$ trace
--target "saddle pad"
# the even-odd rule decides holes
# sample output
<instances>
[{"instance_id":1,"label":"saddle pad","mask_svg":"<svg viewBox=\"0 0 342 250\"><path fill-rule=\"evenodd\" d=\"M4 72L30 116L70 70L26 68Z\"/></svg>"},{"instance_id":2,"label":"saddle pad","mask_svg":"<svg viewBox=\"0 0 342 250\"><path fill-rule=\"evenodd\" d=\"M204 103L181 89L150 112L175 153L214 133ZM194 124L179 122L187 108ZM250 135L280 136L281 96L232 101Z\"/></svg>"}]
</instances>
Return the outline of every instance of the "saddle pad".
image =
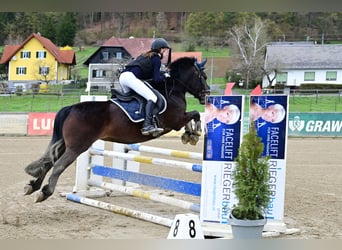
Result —
<instances>
[{"instance_id":1,"label":"saddle pad","mask_svg":"<svg viewBox=\"0 0 342 250\"><path fill-rule=\"evenodd\" d=\"M122 109L122 110L128 117L132 122L136 123L140 122L144 120L144 111L142 105L136 100L135 99L128 102L126 102L122 101L117 98L111 98L110 101L112 102Z\"/></svg>"}]
</instances>

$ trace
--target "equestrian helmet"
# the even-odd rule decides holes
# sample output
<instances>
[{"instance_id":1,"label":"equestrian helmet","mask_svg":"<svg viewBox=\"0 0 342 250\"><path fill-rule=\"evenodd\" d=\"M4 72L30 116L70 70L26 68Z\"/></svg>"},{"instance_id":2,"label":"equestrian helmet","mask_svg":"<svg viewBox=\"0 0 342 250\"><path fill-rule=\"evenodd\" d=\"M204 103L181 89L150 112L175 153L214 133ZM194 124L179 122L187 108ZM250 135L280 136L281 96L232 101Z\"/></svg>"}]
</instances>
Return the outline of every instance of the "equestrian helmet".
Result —
<instances>
[{"instance_id":1,"label":"equestrian helmet","mask_svg":"<svg viewBox=\"0 0 342 250\"><path fill-rule=\"evenodd\" d=\"M152 42L151 49L154 50L155 50L163 48L170 48L169 44L168 43L165 39L161 38L157 38Z\"/></svg>"}]
</instances>

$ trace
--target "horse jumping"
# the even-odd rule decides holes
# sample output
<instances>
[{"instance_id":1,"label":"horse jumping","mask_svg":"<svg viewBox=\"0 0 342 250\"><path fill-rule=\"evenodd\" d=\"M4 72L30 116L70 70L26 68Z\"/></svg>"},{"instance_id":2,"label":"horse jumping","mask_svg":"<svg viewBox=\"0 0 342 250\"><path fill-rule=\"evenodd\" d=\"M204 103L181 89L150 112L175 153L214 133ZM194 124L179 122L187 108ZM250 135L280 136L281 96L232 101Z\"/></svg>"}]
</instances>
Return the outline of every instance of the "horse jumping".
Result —
<instances>
[{"instance_id":1,"label":"horse jumping","mask_svg":"<svg viewBox=\"0 0 342 250\"><path fill-rule=\"evenodd\" d=\"M45 152L41 158L29 164L25 169L26 173L36 178L30 181L23 190L26 196L40 189L45 177L50 170L53 169L47 184L40 190L35 202L40 202L45 200L53 194L59 177L63 172L79 155L85 151L98 139L126 144L137 143L155 139L153 135L142 135L140 130L143 122L133 123L117 105L107 100L107 102L83 102L62 108L56 115L54 125L52 138ZM194 144L196 143L201 132L201 126L200 115L198 111L194 111L186 112L186 99L185 94L189 93L199 100L204 106L206 97L209 93L209 87L206 81L207 77L204 71L204 63L198 64L195 58L184 57L173 62L169 67L171 77L167 78L164 85L151 85L163 95L167 102L167 107L164 113L159 116L160 124L164 130L163 134L167 133L173 130L177 131L185 126L185 133L182 137L182 142ZM194 127L191 121L195 122Z\"/></svg>"}]
</instances>

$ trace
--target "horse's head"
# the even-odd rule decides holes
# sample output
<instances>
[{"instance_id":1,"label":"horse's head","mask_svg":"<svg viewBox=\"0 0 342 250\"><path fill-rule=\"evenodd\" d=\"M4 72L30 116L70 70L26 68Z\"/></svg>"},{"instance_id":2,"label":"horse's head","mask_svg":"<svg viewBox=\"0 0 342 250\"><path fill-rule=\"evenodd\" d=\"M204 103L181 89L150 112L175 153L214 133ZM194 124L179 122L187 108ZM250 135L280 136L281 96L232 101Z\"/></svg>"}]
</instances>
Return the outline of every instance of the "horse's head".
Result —
<instances>
[{"instance_id":1,"label":"horse's head","mask_svg":"<svg viewBox=\"0 0 342 250\"><path fill-rule=\"evenodd\" d=\"M205 100L206 96L210 93L210 88L206 82L207 76L204 71L204 66L207 60L205 60L199 64L195 58L183 57L173 62L170 66L170 70L172 78L177 81L177 85L181 85L184 87L185 91L191 94L199 100L201 104L205 104Z\"/></svg>"}]
</instances>

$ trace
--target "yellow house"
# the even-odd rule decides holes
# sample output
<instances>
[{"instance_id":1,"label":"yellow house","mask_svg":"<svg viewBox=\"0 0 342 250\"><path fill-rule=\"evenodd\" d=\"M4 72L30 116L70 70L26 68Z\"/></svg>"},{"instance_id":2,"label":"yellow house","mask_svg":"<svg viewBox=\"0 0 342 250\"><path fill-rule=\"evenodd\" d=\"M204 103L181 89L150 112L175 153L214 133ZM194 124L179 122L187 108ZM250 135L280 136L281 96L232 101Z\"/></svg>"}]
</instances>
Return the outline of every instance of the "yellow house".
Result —
<instances>
[{"instance_id":1,"label":"yellow house","mask_svg":"<svg viewBox=\"0 0 342 250\"><path fill-rule=\"evenodd\" d=\"M48 39L42 36L38 33L33 33L28 37L19 45L5 45L3 53L0 62L0 64L6 64L8 71L8 81L9 85L22 85L27 89L31 87L32 84L37 83L55 84L67 80L71 80L71 67L76 64L75 52L69 47L60 48L58 47Z\"/></svg>"}]
</instances>

